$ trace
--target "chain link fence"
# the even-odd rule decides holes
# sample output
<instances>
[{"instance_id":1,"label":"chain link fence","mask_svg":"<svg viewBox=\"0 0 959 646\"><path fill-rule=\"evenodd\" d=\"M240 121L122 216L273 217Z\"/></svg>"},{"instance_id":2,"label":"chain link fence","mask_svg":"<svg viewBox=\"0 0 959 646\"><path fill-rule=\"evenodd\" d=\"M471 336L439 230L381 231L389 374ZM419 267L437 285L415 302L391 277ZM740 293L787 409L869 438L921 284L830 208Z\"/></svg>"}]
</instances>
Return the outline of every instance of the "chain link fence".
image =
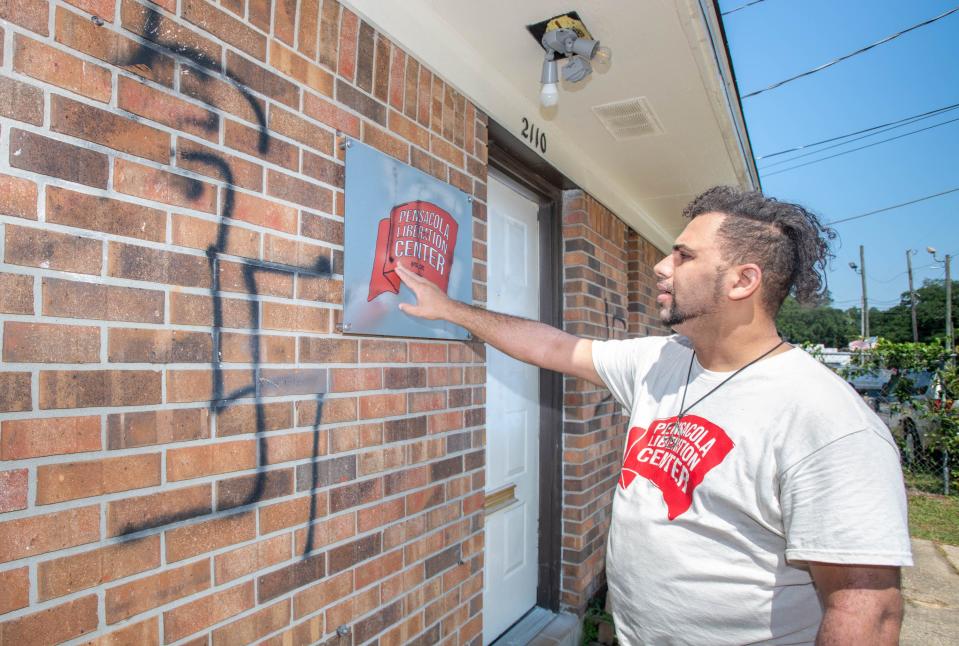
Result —
<instances>
[{"instance_id":1,"label":"chain link fence","mask_svg":"<svg viewBox=\"0 0 959 646\"><path fill-rule=\"evenodd\" d=\"M943 418L934 414L925 403L907 403L889 402L877 397L871 401L873 407L888 426L899 447L904 477L909 488L927 493L946 495L957 494L957 471L956 456L950 456L949 449L954 442L955 430L950 423L943 427Z\"/></svg>"}]
</instances>

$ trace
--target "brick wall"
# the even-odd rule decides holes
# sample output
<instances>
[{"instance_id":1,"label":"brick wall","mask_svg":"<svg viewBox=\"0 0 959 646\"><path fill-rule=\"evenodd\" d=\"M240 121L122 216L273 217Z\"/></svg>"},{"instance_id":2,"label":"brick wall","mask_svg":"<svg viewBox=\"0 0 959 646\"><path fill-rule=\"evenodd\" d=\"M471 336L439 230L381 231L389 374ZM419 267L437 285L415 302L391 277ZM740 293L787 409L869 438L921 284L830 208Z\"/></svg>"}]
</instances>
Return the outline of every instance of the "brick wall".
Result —
<instances>
[{"instance_id":1,"label":"brick wall","mask_svg":"<svg viewBox=\"0 0 959 646\"><path fill-rule=\"evenodd\" d=\"M486 119L469 101L336 0L162 0L155 5L129 0L0 0L0 303L3 365L0 371L0 644L94 640L97 644L241 644L478 643L481 633L485 354L479 344L346 337L338 333L343 291L343 159L338 132L361 140L474 195L474 298L485 301Z\"/></svg>"},{"instance_id":2,"label":"brick wall","mask_svg":"<svg viewBox=\"0 0 959 646\"><path fill-rule=\"evenodd\" d=\"M568 332L591 339L617 339L663 333L655 308L655 281L651 269L663 254L633 231L600 203L581 191L565 191L563 208L564 280L564 325ZM564 386L564 412L562 578L561 602L573 611L582 612L591 596L605 583L605 544L610 521L612 496L619 476L627 419L608 391L581 380L567 377Z\"/></svg>"}]
</instances>

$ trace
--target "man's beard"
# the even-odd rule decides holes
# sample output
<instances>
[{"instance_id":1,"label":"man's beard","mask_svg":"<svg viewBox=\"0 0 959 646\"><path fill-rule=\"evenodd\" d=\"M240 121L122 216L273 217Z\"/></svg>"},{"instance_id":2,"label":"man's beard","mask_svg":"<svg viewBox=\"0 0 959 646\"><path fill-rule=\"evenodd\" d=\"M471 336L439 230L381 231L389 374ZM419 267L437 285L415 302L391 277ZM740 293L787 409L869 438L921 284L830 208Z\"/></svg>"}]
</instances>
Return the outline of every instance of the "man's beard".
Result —
<instances>
[{"instance_id":1,"label":"man's beard","mask_svg":"<svg viewBox=\"0 0 959 646\"><path fill-rule=\"evenodd\" d=\"M663 324L667 326L672 327L713 312L717 310L722 294L722 276L718 271L715 279L712 297L710 301L693 307L689 309L685 309L678 303L675 292L670 292L672 296L671 302L669 308L665 313L661 312L660 317Z\"/></svg>"}]
</instances>

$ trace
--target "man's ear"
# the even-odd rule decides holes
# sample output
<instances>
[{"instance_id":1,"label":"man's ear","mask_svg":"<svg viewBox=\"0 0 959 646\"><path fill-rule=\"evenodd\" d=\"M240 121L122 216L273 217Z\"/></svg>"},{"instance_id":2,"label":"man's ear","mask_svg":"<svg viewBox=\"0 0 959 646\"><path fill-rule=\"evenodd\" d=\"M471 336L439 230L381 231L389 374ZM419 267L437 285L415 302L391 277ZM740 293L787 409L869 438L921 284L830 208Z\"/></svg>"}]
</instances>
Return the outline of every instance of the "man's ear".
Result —
<instances>
[{"instance_id":1,"label":"man's ear","mask_svg":"<svg viewBox=\"0 0 959 646\"><path fill-rule=\"evenodd\" d=\"M761 285L762 275L762 271L759 266L753 263L739 265L736 269L736 281L729 292L729 298L733 300L743 300L748 298L758 291Z\"/></svg>"}]
</instances>

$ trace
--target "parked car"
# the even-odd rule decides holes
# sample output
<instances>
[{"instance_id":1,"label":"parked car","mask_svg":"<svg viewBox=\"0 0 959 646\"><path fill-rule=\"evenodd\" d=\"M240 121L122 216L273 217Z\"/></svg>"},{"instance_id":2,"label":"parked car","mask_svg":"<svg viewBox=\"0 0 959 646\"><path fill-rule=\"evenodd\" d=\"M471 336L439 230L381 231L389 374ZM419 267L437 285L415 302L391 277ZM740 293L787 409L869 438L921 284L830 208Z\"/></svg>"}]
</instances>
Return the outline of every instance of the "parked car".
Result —
<instances>
[{"instance_id":1,"label":"parked car","mask_svg":"<svg viewBox=\"0 0 959 646\"><path fill-rule=\"evenodd\" d=\"M935 421L922 415L922 408L915 405L916 400L922 400L932 406L941 405L942 389L932 372L908 372L901 374L895 374L880 388L877 394L865 396L901 446L903 463L909 465L926 458L928 453L930 435L935 429Z\"/></svg>"},{"instance_id":2,"label":"parked car","mask_svg":"<svg viewBox=\"0 0 959 646\"><path fill-rule=\"evenodd\" d=\"M847 380L850 386L862 395L866 397L875 397L880 395L882 390L886 387L893 375L893 371L884 369L855 374Z\"/></svg>"}]
</instances>

